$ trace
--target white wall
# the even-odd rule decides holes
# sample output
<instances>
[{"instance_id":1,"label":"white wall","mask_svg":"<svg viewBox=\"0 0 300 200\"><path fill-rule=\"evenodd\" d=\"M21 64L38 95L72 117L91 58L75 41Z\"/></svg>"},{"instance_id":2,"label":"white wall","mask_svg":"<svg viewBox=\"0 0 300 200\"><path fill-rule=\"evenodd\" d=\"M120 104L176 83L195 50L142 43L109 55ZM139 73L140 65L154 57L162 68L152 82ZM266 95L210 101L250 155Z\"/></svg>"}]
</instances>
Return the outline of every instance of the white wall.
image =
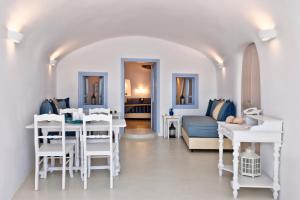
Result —
<instances>
[{"instance_id":1,"label":"white wall","mask_svg":"<svg viewBox=\"0 0 300 200\"><path fill-rule=\"evenodd\" d=\"M40 49L28 40L24 39L22 43L15 46L11 43L7 42L5 38L5 31L0 28L0 86L1 96L0 100L1 110L1 116L0 125L1 129L0 152L1 161L0 168L0 200L6 200L11 199L14 193L28 175L33 170L34 159L33 130L26 130L25 125L33 122L33 115L38 112L41 101L45 98L54 94L54 81L50 81L55 75L52 71L48 71L47 59L41 56ZM31 189L34 189L33 184Z\"/></svg>"},{"instance_id":2,"label":"white wall","mask_svg":"<svg viewBox=\"0 0 300 200\"><path fill-rule=\"evenodd\" d=\"M76 107L78 104L78 71L89 71L108 72L108 106L114 109L120 109L120 89L121 58L151 58L160 59L160 110L161 114L167 113L172 104L172 100L171 96L172 90L172 73L195 73L199 74L199 113L203 114L206 110L209 98L215 98L217 93L216 86L216 77L215 68L209 60L199 52L184 46L162 40L144 37L122 37L98 42L89 46L84 47L70 54L63 59L61 61L57 67L57 97L71 97L71 105Z\"/></svg>"},{"instance_id":3,"label":"white wall","mask_svg":"<svg viewBox=\"0 0 300 200\"><path fill-rule=\"evenodd\" d=\"M300 94L299 90L300 80L300 62L299 58L300 46L299 38L300 32L300 19L298 15L299 2L294 1L281 6L290 12L288 16L281 12L282 15L273 16L277 26L278 38L272 41L266 43L253 39L257 46L260 60L261 74L261 85L262 107L265 114L276 116L284 120L284 138L282 150L281 167L281 191L280 200L299 199L300 195L300 183L298 179L300 176L300 150L299 145L300 137L299 130L300 108L298 105L300 101ZM244 49L240 49L240 52L227 59L227 72L226 76L222 78L221 72L218 72L218 82L219 94L227 95L240 101L241 58L241 54ZM262 150L263 157L269 162L264 163L264 168L271 172L273 158L272 151L272 146L268 145L263 145ZM230 85L232 81L237 83L238 87ZM230 87L221 87L225 85Z\"/></svg>"},{"instance_id":4,"label":"white wall","mask_svg":"<svg viewBox=\"0 0 300 200\"><path fill-rule=\"evenodd\" d=\"M150 98L151 96L151 70L142 68L143 67L141 66L145 64L130 62L125 64L125 78L130 80L131 84L131 96L128 98ZM140 90L137 90L141 88L142 88L142 94Z\"/></svg>"}]
</instances>

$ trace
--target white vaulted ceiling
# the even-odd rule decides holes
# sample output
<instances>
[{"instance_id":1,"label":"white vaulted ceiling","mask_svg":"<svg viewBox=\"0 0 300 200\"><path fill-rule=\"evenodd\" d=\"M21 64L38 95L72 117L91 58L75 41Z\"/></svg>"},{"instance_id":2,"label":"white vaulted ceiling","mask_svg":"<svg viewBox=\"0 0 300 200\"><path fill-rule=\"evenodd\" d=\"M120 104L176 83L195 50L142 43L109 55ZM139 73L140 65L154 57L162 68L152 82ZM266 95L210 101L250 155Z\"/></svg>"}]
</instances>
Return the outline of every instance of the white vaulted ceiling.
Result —
<instances>
[{"instance_id":1,"label":"white vaulted ceiling","mask_svg":"<svg viewBox=\"0 0 300 200\"><path fill-rule=\"evenodd\" d=\"M177 0L75 0L2 0L0 3L0 17L2 25L2 29L8 27L23 32L25 36L24 40L32 40L33 45L38 45L45 56L59 59L73 50L92 43L109 38L124 36L145 36L163 39L191 47L202 52L213 59L223 58L235 52L237 48L244 44L257 39L257 30L272 28L276 26L272 14L280 11L281 5L270 0L245 0L241 1L233 0L211 0L207 1L201 0L191 0L187 1Z\"/></svg>"}]
</instances>

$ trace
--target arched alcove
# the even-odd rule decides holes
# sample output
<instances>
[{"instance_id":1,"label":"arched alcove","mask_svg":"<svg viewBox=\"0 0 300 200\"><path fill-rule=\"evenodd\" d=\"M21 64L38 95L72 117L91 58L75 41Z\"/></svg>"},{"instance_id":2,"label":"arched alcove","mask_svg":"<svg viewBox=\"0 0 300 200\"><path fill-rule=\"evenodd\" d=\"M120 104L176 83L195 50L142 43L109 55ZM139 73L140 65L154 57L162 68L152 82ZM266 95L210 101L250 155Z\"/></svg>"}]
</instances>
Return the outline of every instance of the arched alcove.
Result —
<instances>
[{"instance_id":1,"label":"arched alcove","mask_svg":"<svg viewBox=\"0 0 300 200\"><path fill-rule=\"evenodd\" d=\"M255 43L250 43L246 48L244 52L243 58L242 71L242 77L241 98L241 102L242 110L243 110L247 108L254 107L261 108L261 95L260 74L260 70L259 59L257 49Z\"/></svg>"}]
</instances>

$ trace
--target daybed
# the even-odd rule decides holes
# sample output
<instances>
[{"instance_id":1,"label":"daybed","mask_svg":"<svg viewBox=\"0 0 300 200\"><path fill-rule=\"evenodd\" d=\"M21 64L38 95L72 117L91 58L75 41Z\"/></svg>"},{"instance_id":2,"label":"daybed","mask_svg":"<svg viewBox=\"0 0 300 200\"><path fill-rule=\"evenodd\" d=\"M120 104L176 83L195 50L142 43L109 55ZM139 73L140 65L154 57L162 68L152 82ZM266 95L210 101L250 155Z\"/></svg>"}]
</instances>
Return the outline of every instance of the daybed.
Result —
<instances>
[{"instance_id":1,"label":"daybed","mask_svg":"<svg viewBox=\"0 0 300 200\"><path fill-rule=\"evenodd\" d=\"M182 135L185 142L190 150L199 149L219 149L218 136L218 126L217 121L225 121L227 117L231 115L235 117L236 111L233 102L224 100L218 100L210 100L206 114L206 116L182 116ZM232 149L231 141L225 138L224 141L224 149Z\"/></svg>"}]
</instances>

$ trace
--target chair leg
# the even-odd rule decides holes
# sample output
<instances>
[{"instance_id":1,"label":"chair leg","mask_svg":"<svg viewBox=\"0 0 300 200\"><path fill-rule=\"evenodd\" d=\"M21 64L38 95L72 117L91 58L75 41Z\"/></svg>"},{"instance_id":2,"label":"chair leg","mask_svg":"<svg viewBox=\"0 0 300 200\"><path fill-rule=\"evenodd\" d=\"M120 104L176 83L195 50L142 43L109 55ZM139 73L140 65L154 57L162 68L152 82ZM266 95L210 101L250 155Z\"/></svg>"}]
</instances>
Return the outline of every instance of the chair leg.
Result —
<instances>
[{"instance_id":1,"label":"chair leg","mask_svg":"<svg viewBox=\"0 0 300 200\"><path fill-rule=\"evenodd\" d=\"M83 169L84 173L84 189L87 189L87 157L88 156L84 155L84 171Z\"/></svg>"},{"instance_id":2,"label":"chair leg","mask_svg":"<svg viewBox=\"0 0 300 200\"><path fill-rule=\"evenodd\" d=\"M62 159L63 164L62 167L62 190L65 190L65 186L66 172L66 155L64 155Z\"/></svg>"},{"instance_id":3,"label":"chair leg","mask_svg":"<svg viewBox=\"0 0 300 200\"><path fill-rule=\"evenodd\" d=\"M111 154L109 160L110 158L110 187L112 190L113 186L113 179L114 169L113 154Z\"/></svg>"},{"instance_id":4,"label":"chair leg","mask_svg":"<svg viewBox=\"0 0 300 200\"><path fill-rule=\"evenodd\" d=\"M38 190L39 186L39 157L37 156L35 156L35 190Z\"/></svg>"},{"instance_id":5,"label":"chair leg","mask_svg":"<svg viewBox=\"0 0 300 200\"><path fill-rule=\"evenodd\" d=\"M91 173L91 156L88 156L88 167L87 165L88 169L88 177L90 177Z\"/></svg>"},{"instance_id":6,"label":"chair leg","mask_svg":"<svg viewBox=\"0 0 300 200\"><path fill-rule=\"evenodd\" d=\"M53 156L51 157L51 161L50 165L52 168L55 167L55 157ZM53 172L53 170L50 171Z\"/></svg>"},{"instance_id":7,"label":"chair leg","mask_svg":"<svg viewBox=\"0 0 300 200\"><path fill-rule=\"evenodd\" d=\"M79 150L80 152L79 143L79 138L76 133L76 137L75 152L75 166L78 168L80 166L79 162L80 162L79 154L80 154ZM77 168L76 170L77 173Z\"/></svg>"},{"instance_id":8,"label":"chair leg","mask_svg":"<svg viewBox=\"0 0 300 200\"><path fill-rule=\"evenodd\" d=\"M74 158L73 160L74 156L74 153L72 152L70 153L68 154L70 154L69 163L69 174L71 178L75 177L73 175L73 170Z\"/></svg>"},{"instance_id":9,"label":"chair leg","mask_svg":"<svg viewBox=\"0 0 300 200\"><path fill-rule=\"evenodd\" d=\"M83 182L84 180L84 159L83 148L80 148L81 154L81 178ZM81 147L83 147L83 143L81 143Z\"/></svg>"},{"instance_id":10,"label":"chair leg","mask_svg":"<svg viewBox=\"0 0 300 200\"><path fill-rule=\"evenodd\" d=\"M44 178L46 179L47 178L48 166L48 158L46 155L44 158L44 174L45 174Z\"/></svg>"}]
</instances>

